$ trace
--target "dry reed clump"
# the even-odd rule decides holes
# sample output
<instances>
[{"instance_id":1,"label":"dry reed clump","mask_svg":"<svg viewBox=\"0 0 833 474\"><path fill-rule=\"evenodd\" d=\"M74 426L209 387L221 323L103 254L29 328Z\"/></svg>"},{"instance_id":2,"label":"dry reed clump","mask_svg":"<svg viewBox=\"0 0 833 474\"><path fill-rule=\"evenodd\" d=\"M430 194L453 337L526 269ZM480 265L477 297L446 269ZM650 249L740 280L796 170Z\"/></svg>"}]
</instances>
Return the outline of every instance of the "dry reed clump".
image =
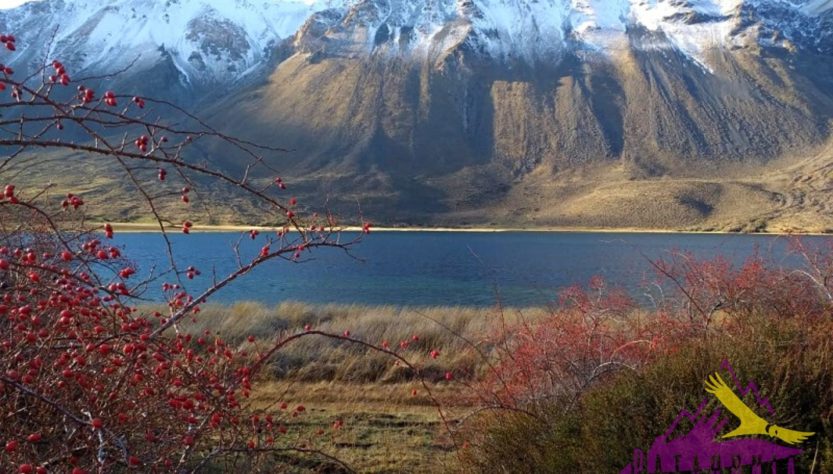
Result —
<instances>
[{"instance_id":1,"label":"dry reed clump","mask_svg":"<svg viewBox=\"0 0 833 474\"><path fill-rule=\"evenodd\" d=\"M258 341L276 339L281 333L301 331L306 326L330 333L339 334L349 330L351 335L379 346L386 344L422 368L422 377L430 381L442 380L448 371L457 379L471 379L481 373L483 360L474 347L488 351L492 342L489 336L504 324L538 320L546 314L546 310L539 308L520 309L509 312L500 311L495 308L435 307L411 307L347 305L314 305L296 302L284 302L274 307L252 302L240 302L229 306L213 305L203 307L196 320L188 329L192 334L219 333L232 344L244 344L251 335ZM273 361L273 376L279 379L290 379L302 382L339 381L356 383L371 382L397 383L413 379L415 375L410 370L398 365L388 356L337 340L321 338L303 338L277 354ZM429 356L432 350L440 351L441 356L435 359Z\"/></svg>"}]
</instances>

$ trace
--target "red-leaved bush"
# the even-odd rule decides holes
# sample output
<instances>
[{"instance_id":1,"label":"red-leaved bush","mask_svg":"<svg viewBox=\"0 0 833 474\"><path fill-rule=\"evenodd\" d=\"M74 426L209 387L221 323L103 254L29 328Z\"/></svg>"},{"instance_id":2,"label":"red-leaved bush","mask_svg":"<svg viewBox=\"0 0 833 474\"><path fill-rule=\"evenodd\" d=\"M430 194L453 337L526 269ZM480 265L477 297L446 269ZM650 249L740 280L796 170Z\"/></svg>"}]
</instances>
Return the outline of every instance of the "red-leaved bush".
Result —
<instances>
[{"instance_id":1,"label":"red-leaved bush","mask_svg":"<svg viewBox=\"0 0 833 474\"><path fill-rule=\"evenodd\" d=\"M667 311L676 313L679 318L688 320L690 324L703 328L713 326L715 316L731 316L720 321L736 323L751 315L771 311L786 317L819 317L829 314L830 305L833 300L830 295L830 276L833 271L833 262L830 258L833 253L827 246L811 245L794 236L790 242L795 262L790 265L778 265L757 254L750 257L740 265L733 265L727 258L697 259L688 253L676 252L666 259L653 262L662 286L667 289L664 297L657 299L659 305Z\"/></svg>"},{"instance_id":2,"label":"red-leaved bush","mask_svg":"<svg viewBox=\"0 0 833 474\"><path fill-rule=\"evenodd\" d=\"M349 468L326 454L319 432L304 433L294 419L305 415L305 407L278 400L268 409L255 410L247 402L259 375L277 352L302 337L326 337L388 354L402 364L411 366L391 349L357 340L348 334L328 334L311 327L289 329L270 340L249 339L241 346L232 346L216 333L191 334L186 327L210 296L258 266L270 262L303 260L307 254L328 247L346 250L358 241L340 237L340 229L333 216L301 216L295 198L283 198L288 185L264 163L261 153L280 151L227 136L176 106L150 98L95 91L84 79L72 77L67 66L56 60L20 80L9 66L0 66L0 88L10 100L1 102L0 145L5 153L0 165L0 472L110 472L132 468L143 472L196 471L209 466L275 471L276 454L312 454L345 470ZM49 183L17 185L37 164L52 163L54 174L72 160L83 160L119 174L124 183L122 200L140 207L154 219L167 243L169 266L139 278L137 269L111 240L116 232L112 224L91 224L87 215L106 215L107 209L88 209L95 193L76 191L56 198ZM207 289L195 295L188 291L188 281L209 278L199 268L178 266L167 233L172 227L187 235L198 226L190 216L200 203L199 189L206 188L236 190L261 210L264 219L277 223L277 232L251 230L235 249L239 265L230 275L214 277ZM195 143L223 142L249 161L238 177L214 168L189 153ZM160 288L167 302L167 312L149 312L141 307ZM253 258L244 258L241 245L259 249ZM16 41L11 34L0 38L12 52ZM264 181L253 179L254 172L273 175ZM370 223L362 223L364 233L370 233Z\"/></svg>"},{"instance_id":3,"label":"red-leaved bush","mask_svg":"<svg viewBox=\"0 0 833 474\"><path fill-rule=\"evenodd\" d=\"M649 316L625 290L609 288L602 278L594 277L586 288L576 285L561 291L557 303L545 317L534 321L525 321L503 328L490 338L493 349L490 363L481 380L474 384L473 394L487 407L498 409L520 410L532 414L538 402L549 403L555 399L563 401L569 405L588 387L608 373L623 369L636 370L649 362L659 349L690 330L688 326L662 312Z\"/></svg>"},{"instance_id":4,"label":"red-leaved bush","mask_svg":"<svg viewBox=\"0 0 833 474\"><path fill-rule=\"evenodd\" d=\"M467 396L478 403L457 434L466 447L459 453L468 472L619 472L631 459L634 446L650 446L683 408L695 405L704 397L703 382L725 359L767 387L779 409L794 424L814 433L817 441L797 463L807 472L829 470L833 456L829 441L833 425L831 406L833 355L830 344L833 268L833 250L829 241L790 238L791 253L780 261L754 255L738 265L723 257L704 259L679 251L653 263L657 279L647 283L639 300L594 278L587 286L567 288L547 315L517 322L504 318L505 324L483 344L471 344L487 362L481 378L473 382Z\"/></svg>"},{"instance_id":5,"label":"red-leaved bush","mask_svg":"<svg viewBox=\"0 0 833 474\"><path fill-rule=\"evenodd\" d=\"M805 325L830 317L833 301L833 251L828 244L812 245L798 238L791 238L791 265L780 265L755 254L738 265L723 257L701 259L684 252L673 252L667 258L651 262L658 276L645 290L645 301L639 301L622 289L609 287L601 277L595 277L585 286L572 286L560 292L558 300L546 316L532 321L522 320L512 324L504 323L487 340L488 354L481 350L486 367L481 378L472 384L469 396L477 401L481 409L521 412L534 417L543 416L538 404L569 410L586 390L609 374L624 370L636 373L659 358L677 351L681 346L699 339L705 341L715 333L741 336L750 325L760 324L760 317L794 319Z\"/></svg>"}]
</instances>

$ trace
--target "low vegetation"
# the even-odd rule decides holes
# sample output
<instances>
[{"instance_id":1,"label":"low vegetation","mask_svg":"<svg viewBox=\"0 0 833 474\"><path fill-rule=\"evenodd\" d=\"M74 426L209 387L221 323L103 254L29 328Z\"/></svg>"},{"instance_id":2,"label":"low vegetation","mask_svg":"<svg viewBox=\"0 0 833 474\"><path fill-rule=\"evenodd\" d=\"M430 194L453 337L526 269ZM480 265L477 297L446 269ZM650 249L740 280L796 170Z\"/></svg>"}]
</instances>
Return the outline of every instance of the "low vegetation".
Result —
<instances>
[{"instance_id":1,"label":"low vegetation","mask_svg":"<svg viewBox=\"0 0 833 474\"><path fill-rule=\"evenodd\" d=\"M435 382L444 378L446 372L451 371L456 379L472 379L483 371L482 361L471 349L471 343L484 343L501 325L541 319L548 313L544 308L521 309L504 312L494 308L434 307L411 307L343 305L312 305L296 302L286 302L270 308L257 303L243 302L228 306L211 305L201 308L200 314L187 329L195 335L207 331L222 333L229 342L244 344L249 336L271 339L307 326L329 333L342 334L346 331L360 339L399 348L401 355L418 357L435 349L441 350L441 357L428 360L422 368L424 375ZM272 365L272 375L277 379L289 379L302 382L336 381L354 383L380 382L385 383L399 383L413 378L414 374L405 367L396 365L387 355L343 344L338 341L311 338L299 341L277 355Z\"/></svg>"},{"instance_id":2,"label":"low vegetation","mask_svg":"<svg viewBox=\"0 0 833 474\"><path fill-rule=\"evenodd\" d=\"M647 449L682 409L693 409L705 397L704 380L728 359L743 380L755 380L772 403L778 416L770 422L816 433L806 444L798 465L800 472L827 472L833 469L833 354L830 286L827 282L832 259L827 249L806 249L798 242L795 250L806 258L803 269L781 269L756 256L737 268L721 258L701 262L681 253L656 266L661 285L647 306L599 279L563 291L554 307L525 309L421 308L326 306L286 303L270 308L252 303L204 307L193 329L222 331L230 340L245 344L247 337L270 338L307 324L334 333L353 331L365 340L408 345L400 354L414 357L438 347L442 355L421 365L428 386L383 355L322 339L307 339L281 353L255 398L262 404L289 398L315 407L314 415L303 422L327 426L337 419L346 421L334 439L338 456L360 472L617 472L627 464L634 448Z\"/></svg>"},{"instance_id":3,"label":"low vegetation","mask_svg":"<svg viewBox=\"0 0 833 474\"><path fill-rule=\"evenodd\" d=\"M763 317L741 332L719 332L704 338L684 342L674 351L636 371L626 370L611 374L598 384L585 390L576 402L553 399L525 407L530 413L512 412L490 413L471 421L467 430L472 441L470 450L464 451L464 465L478 472L619 472L629 461L635 448L647 450L657 436L665 431L681 410L693 410L704 397L703 383L706 376L718 370L723 359L728 359L745 379L757 381L773 404L778 417L771 422L816 433L803 447L806 454L799 459L798 472L831 472L833 465L833 355L830 345L830 322L809 329L800 323Z\"/></svg>"},{"instance_id":4,"label":"low vegetation","mask_svg":"<svg viewBox=\"0 0 833 474\"><path fill-rule=\"evenodd\" d=\"M329 452L359 472L443 472L457 468L455 443L450 434L457 421L475 408L474 400L460 396L485 370L483 362L470 348L468 341L483 340L499 326L504 316L495 308L414 308L321 305L287 302L271 307L249 301L228 306L207 305L186 328L196 337L207 332L224 334L228 343L250 348L250 339L268 346L270 341L306 327L334 334L350 333L351 337L398 348L402 357L423 362L420 376L384 353L336 340L316 338L301 339L277 354L252 395L253 406L264 409L286 402L292 406L303 403L307 408L306 416L296 421L300 433L324 432L322 442ZM516 322L522 319L534 320L545 316L545 309L515 310L510 318ZM292 462L299 473L318 466ZM433 350L441 352L437 358L424 357ZM339 421L338 430L331 428Z\"/></svg>"},{"instance_id":5,"label":"low vegetation","mask_svg":"<svg viewBox=\"0 0 833 474\"><path fill-rule=\"evenodd\" d=\"M507 344L510 350L499 357L505 365L498 365L490 391L501 396L500 407L469 421L464 429L469 448L462 451L462 466L481 472L618 472L628 463L635 448L647 450L682 410L694 410L702 400L709 400L703 382L728 360L742 381L755 381L772 404L776 415L768 422L816 434L801 446L805 453L797 461L798 472L829 472L833 467L833 354L830 335L833 330L831 287L832 255L829 248L810 249L795 240L795 252L806 260L803 268L781 268L755 256L738 268L719 258L702 262L682 253L655 265L664 289L655 295L653 309L636 308L627 297L598 283L565 291L559 308L538 323L514 328ZM738 422L729 415L729 424Z\"/></svg>"}]
</instances>

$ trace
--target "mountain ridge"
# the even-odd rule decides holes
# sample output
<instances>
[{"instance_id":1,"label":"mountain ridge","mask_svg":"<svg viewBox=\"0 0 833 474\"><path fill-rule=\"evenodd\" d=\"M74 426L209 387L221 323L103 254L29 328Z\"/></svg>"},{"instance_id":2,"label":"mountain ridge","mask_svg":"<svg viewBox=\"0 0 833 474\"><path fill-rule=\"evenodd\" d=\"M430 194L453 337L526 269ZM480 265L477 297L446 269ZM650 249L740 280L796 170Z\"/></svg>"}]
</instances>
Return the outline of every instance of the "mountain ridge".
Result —
<instances>
[{"instance_id":1,"label":"mountain ridge","mask_svg":"<svg viewBox=\"0 0 833 474\"><path fill-rule=\"evenodd\" d=\"M373 0L293 2L235 3L250 8L236 21L212 0L170 0L153 11L211 12L175 20L187 26L181 33L179 50L162 50L159 62L134 68L118 86L163 91L195 107L204 116L235 135L292 149L292 154L267 154L268 166L295 180L297 192L308 202L325 201L336 210L353 210L358 200L367 214L387 223L448 224L456 220L476 223L749 230L791 227L791 212L818 231L833 227L825 212L827 198L794 199L789 196L818 194L824 188L806 189L805 182L825 182L829 148L833 111L833 4L819 0L797 3L774 0L663 1L645 0L433 0ZM11 28L37 17L36 2L0 16L0 26ZM209 150L215 165L229 171L240 167L230 149ZM206 64L205 77L182 68L195 52L220 59ZM110 0L92 16L118 5L123 14L135 0ZM277 15L281 28L247 26L272 21L258 11ZM39 57L23 47L18 58ZM83 3L57 0L52 7Z\"/></svg>"},{"instance_id":2,"label":"mountain ridge","mask_svg":"<svg viewBox=\"0 0 833 474\"><path fill-rule=\"evenodd\" d=\"M170 53L184 83L233 83L269 61L281 42L289 43L295 53L334 52L360 57L384 52L437 60L460 49L502 62L523 61L531 65L554 64L567 52L584 50L608 56L622 49L677 51L709 70L708 50L757 46L830 54L833 49L833 5L824 0L795 3L773 0L432 0L424 3L411 0L278 0L259 2L248 0L168 0L154 4L132 0L59 0L31 2L15 9L0 11L0 26L9 31L18 31L25 47L16 53L13 61L40 59L45 54L49 35L56 34L52 52L82 71L101 72L119 70L138 57L147 56L134 68L140 70L161 58L153 53ZM647 33L634 42L632 32L641 29Z\"/></svg>"}]
</instances>

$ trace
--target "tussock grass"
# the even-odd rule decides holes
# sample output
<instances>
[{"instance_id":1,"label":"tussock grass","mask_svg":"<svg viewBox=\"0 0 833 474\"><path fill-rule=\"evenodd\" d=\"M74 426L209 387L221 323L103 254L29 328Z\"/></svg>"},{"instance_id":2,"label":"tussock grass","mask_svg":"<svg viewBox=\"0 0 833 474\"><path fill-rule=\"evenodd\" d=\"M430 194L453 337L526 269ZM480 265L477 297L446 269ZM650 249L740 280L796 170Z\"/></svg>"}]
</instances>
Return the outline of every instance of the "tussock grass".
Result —
<instances>
[{"instance_id":1,"label":"tussock grass","mask_svg":"<svg viewBox=\"0 0 833 474\"><path fill-rule=\"evenodd\" d=\"M473 345L488 351L488 337L504 326L538 319L546 315L546 310L537 308L503 311L495 308L366 306L358 305L313 305L295 302L285 302L273 307L251 302L241 302L230 306L210 305L202 308L196 322L188 326L188 331L197 334L216 332L233 344L246 344L247 336L254 336L260 344L303 329L308 324L317 330L337 334L348 331L355 337L377 345L387 341L393 349L406 340L408 348L400 351L405 358L419 364L426 379L437 381L442 379L446 371L453 371L456 378L470 379L477 376L481 369L482 359L473 349ZM341 341L317 337L310 337L299 340L278 353L273 361L271 374L277 379L304 382L336 381L355 383L395 383L411 380L414 374L406 368L394 365L391 357ZM436 348L443 354L437 359L432 359L427 355Z\"/></svg>"},{"instance_id":2,"label":"tussock grass","mask_svg":"<svg viewBox=\"0 0 833 474\"><path fill-rule=\"evenodd\" d=\"M430 394L408 369L396 365L390 356L342 341L313 336L301 339L283 349L272 359L270 372L255 387L251 400L254 407L267 409L283 402L307 405L307 413L293 422L299 432L314 432L320 428L326 433L312 441L359 472L393 473L397 472L447 472L456 468L457 456L438 411L437 400L447 419L458 419L473 408L459 395L467 381L481 375L483 361L471 345L488 352L490 337L504 326L543 317L547 310L535 308L502 312L497 308L361 306L357 305L313 305L295 302L286 302L273 307L251 302L241 302L229 306L206 305L186 330L199 336L206 331L218 333L231 344L251 348L247 338L254 335L256 344L265 348L277 338L302 331L306 324L324 332L340 334L349 329L352 336L378 345L388 340L393 350L402 341L408 341L408 349L398 351L407 359L423 367L423 375L429 382ZM288 463L297 473L316 472L321 467L299 458ZM343 429L332 431L332 425L336 419L344 421ZM453 371L456 379L450 383L443 378L446 371ZM442 352L436 361L428 355L434 348Z\"/></svg>"}]
</instances>

